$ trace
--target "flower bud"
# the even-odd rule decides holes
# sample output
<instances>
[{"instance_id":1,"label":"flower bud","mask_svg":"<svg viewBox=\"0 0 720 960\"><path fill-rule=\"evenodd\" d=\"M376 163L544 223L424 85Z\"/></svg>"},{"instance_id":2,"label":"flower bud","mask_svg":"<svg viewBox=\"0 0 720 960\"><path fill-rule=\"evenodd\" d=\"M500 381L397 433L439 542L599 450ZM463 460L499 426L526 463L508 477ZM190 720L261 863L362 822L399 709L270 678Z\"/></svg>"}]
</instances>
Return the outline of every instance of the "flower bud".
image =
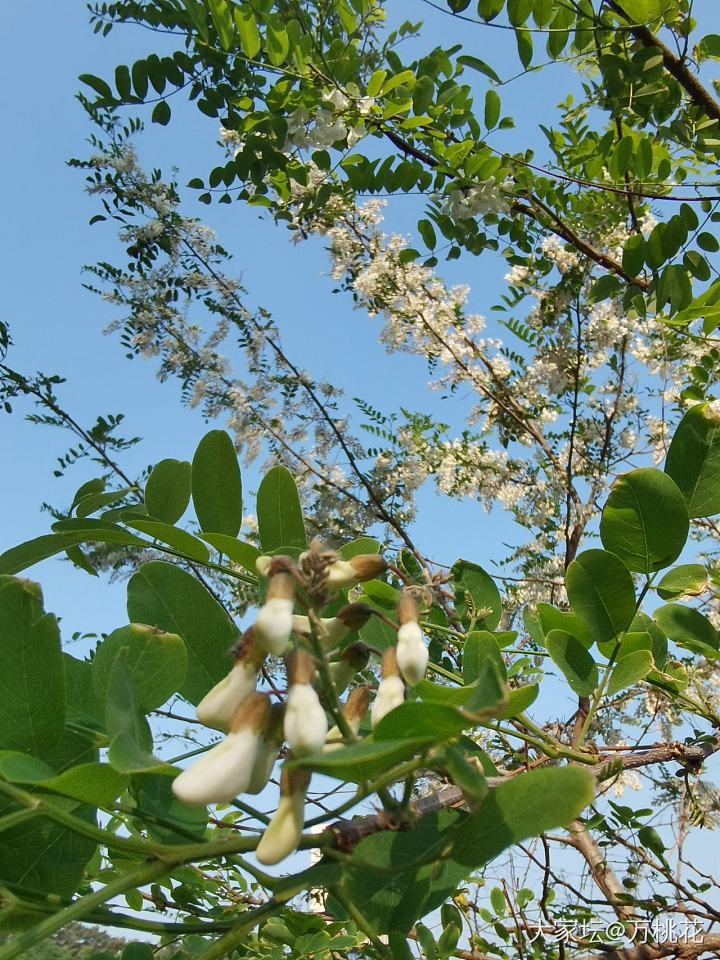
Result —
<instances>
[{"instance_id":1,"label":"flower bud","mask_svg":"<svg viewBox=\"0 0 720 960\"><path fill-rule=\"evenodd\" d=\"M364 554L353 557L348 561L339 559L330 564L327 569L327 586L331 589L338 589L351 586L372 579L387 570L387 564L383 557L376 554Z\"/></svg>"},{"instance_id":2,"label":"flower bud","mask_svg":"<svg viewBox=\"0 0 720 960\"><path fill-rule=\"evenodd\" d=\"M266 724L270 709L268 695L252 692L234 712L229 723L230 731L223 741L212 748L173 780L172 789L177 798L188 805L203 806L211 802L222 803L229 802L246 790L256 758L260 733Z\"/></svg>"},{"instance_id":3,"label":"flower bud","mask_svg":"<svg viewBox=\"0 0 720 960\"><path fill-rule=\"evenodd\" d=\"M387 713L404 702L405 688L402 680L399 675L395 648L389 647L384 650L382 656L382 676L371 712L371 724L373 729Z\"/></svg>"},{"instance_id":4,"label":"flower bud","mask_svg":"<svg viewBox=\"0 0 720 960\"><path fill-rule=\"evenodd\" d=\"M328 668L338 694L343 692L358 671L364 669L368 664L370 652L369 648L360 641L356 641L344 648L340 660L329 664Z\"/></svg>"},{"instance_id":5,"label":"flower bud","mask_svg":"<svg viewBox=\"0 0 720 960\"><path fill-rule=\"evenodd\" d=\"M284 704L274 703L271 708L266 725L262 732L258 745L258 749L246 790L246 794L258 794L263 790L270 777L282 743L284 738L283 730Z\"/></svg>"},{"instance_id":6,"label":"flower bud","mask_svg":"<svg viewBox=\"0 0 720 960\"><path fill-rule=\"evenodd\" d=\"M342 707L343 714L352 733L357 736L363 719L366 715L369 703L370 692L367 686L362 685L352 689L348 695L346 703ZM338 727L334 726L328 733L323 751L330 752L343 746L343 737Z\"/></svg>"},{"instance_id":7,"label":"flower bud","mask_svg":"<svg viewBox=\"0 0 720 960\"><path fill-rule=\"evenodd\" d=\"M337 613L335 617L321 619L318 631L318 638L326 651L332 651L349 634L358 630L364 625L372 614L372 610L368 605L361 603L354 603L343 606ZM293 618L293 632L305 637L310 636L311 632L310 618L296 614Z\"/></svg>"},{"instance_id":8,"label":"flower bud","mask_svg":"<svg viewBox=\"0 0 720 960\"><path fill-rule=\"evenodd\" d=\"M235 650L235 663L226 677L213 687L197 705L196 712L198 719L207 726L226 731L234 711L256 687L259 672L266 654L257 645L251 627L242 637Z\"/></svg>"},{"instance_id":9,"label":"flower bud","mask_svg":"<svg viewBox=\"0 0 720 960\"><path fill-rule=\"evenodd\" d=\"M293 623L293 612L295 589L294 580L290 574L282 572L271 577L268 587L266 602L258 613L254 625L254 634L259 645L270 654L280 656L284 653L288 646Z\"/></svg>"},{"instance_id":10,"label":"flower bud","mask_svg":"<svg viewBox=\"0 0 720 960\"><path fill-rule=\"evenodd\" d=\"M403 593L398 600L396 607L396 613L399 626L412 621L418 621L419 617L419 611L418 606L414 599L408 593Z\"/></svg>"},{"instance_id":11,"label":"flower bud","mask_svg":"<svg viewBox=\"0 0 720 960\"><path fill-rule=\"evenodd\" d=\"M398 601L396 610L399 627L396 655L398 665L403 677L408 684L415 686L424 677L428 660L428 651L423 639L421 630L418 622L419 616L418 605L411 595L403 593Z\"/></svg>"},{"instance_id":12,"label":"flower bud","mask_svg":"<svg viewBox=\"0 0 720 960\"><path fill-rule=\"evenodd\" d=\"M304 821L304 808L305 796L310 777L309 773L300 770L289 772L284 766L280 781L280 800L277 810L265 831L256 850L256 859L264 865L274 865L296 850L301 838Z\"/></svg>"},{"instance_id":13,"label":"flower bud","mask_svg":"<svg viewBox=\"0 0 720 960\"><path fill-rule=\"evenodd\" d=\"M291 749L298 757L318 751L323 747L327 733L327 718L316 693L311 684L315 671L314 661L308 653L301 649L295 649L290 654L287 661L288 685L289 683L284 721L284 736Z\"/></svg>"}]
</instances>

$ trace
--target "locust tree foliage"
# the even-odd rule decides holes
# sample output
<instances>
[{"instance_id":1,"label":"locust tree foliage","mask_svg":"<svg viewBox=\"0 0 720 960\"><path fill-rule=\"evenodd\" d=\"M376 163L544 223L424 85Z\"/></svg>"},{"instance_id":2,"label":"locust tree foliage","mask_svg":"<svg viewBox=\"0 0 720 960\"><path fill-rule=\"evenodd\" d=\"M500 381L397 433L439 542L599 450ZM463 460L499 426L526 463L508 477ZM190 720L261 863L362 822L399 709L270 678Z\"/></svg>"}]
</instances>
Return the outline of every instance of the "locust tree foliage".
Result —
<instances>
[{"instance_id":1,"label":"locust tree foliage","mask_svg":"<svg viewBox=\"0 0 720 960\"><path fill-rule=\"evenodd\" d=\"M438 5L458 41L442 47L420 22L400 22L396 8L370 0L300 3L263 0L154 0L91 5L96 33L140 25L157 32L160 51L83 80L82 100L95 127L90 155L76 162L100 206L94 220L118 222L126 257L94 265L91 285L117 308L112 326L126 352L146 358L215 424L199 444L134 479L123 470L119 417L101 417L87 429L63 409L57 376L28 377L13 369L10 338L3 325L3 398L34 397L37 421L69 428L77 438L59 470L95 459L101 466L44 535L0 555L0 832L0 924L15 935L0 947L0 960L9 960L75 920L155 934L164 954L177 957L589 957L622 944L628 957L718 954L719 887L695 852L695 832L716 826L719 798L710 773L720 742L717 521L720 510L720 409L716 396L720 294L717 266L720 35L704 30L709 5L682 0L458 0ZM466 404L466 425L459 433L443 422L443 408L379 410L371 396L347 403L340 364L332 383L303 368L282 343L283 318L252 307L212 229L187 212L188 197L261 210L301 242L319 236L329 253L331 281L358 309L352 331L426 363L434 387ZM85 575L109 569L127 578L128 618L84 660L62 650L59 626L25 569L62 553ZM415 493L428 481L443 494L506 510L515 523L513 545L494 545L492 569L467 556L432 564L433 545L415 542ZM181 183L142 168L135 145L145 119L165 127L186 98L200 111L197 129L217 146L217 163ZM510 118L502 107L506 87L543 68L567 79L555 120L537 132L530 112ZM469 308L483 294L454 279L479 276L501 264L507 285L490 322ZM412 193L418 217L412 238L392 228L393 197ZM238 454L264 463L257 495L244 493ZM502 136L515 124L536 147L508 153ZM514 42L513 60L495 57L493 39L500 31Z\"/></svg>"}]
</instances>

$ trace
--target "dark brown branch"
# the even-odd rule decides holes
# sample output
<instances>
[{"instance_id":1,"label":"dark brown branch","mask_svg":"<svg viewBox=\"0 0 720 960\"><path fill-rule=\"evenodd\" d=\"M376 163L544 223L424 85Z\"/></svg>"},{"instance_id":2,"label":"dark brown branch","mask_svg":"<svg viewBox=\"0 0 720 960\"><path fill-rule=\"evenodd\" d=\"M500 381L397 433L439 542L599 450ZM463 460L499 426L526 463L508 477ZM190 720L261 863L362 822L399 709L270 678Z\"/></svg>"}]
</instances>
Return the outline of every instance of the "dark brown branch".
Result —
<instances>
[{"instance_id":1,"label":"dark brown branch","mask_svg":"<svg viewBox=\"0 0 720 960\"><path fill-rule=\"evenodd\" d=\"M720 735L713 740L688 746L678 742L660 744L645 751L599 761L591 770L600 780L611 773L664 762L674 761L685 767L695 770L711 755L720 749ZM392 820L389 814L383 812L351 819L339 819L326 828L333 834L338 848L349 852L365 837L389 829L399 829L402 825ZM463 805L466 799L460 787L451 785L417 800L412 805L412 810L419 819L440 810ZM504 781L506 777L487 778L491 789ZM323 846L322 835L318 834L318 845Z\"/></svg>"}]
</instances>

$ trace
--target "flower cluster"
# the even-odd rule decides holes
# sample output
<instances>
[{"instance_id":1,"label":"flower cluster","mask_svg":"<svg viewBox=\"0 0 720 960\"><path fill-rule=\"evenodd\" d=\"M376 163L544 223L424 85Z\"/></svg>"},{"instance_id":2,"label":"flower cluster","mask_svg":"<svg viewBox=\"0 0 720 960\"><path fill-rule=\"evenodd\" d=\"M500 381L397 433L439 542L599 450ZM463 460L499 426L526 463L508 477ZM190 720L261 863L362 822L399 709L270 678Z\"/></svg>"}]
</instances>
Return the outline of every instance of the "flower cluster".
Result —
<instances>
[{"instance_id":1,"label":"flower cluster","mask_svg":"<svg viewBox=\"0 0 720 960\"><path fill-rule=\"evenodd\" d=\"M233 665L227 676L213 687L196 706L199 721L227 734L173 781L173 793L186 804L230 803L242 793L257 794L263 790L286 743L278 807L262 837L255 855L264 864L276 864L298 847L304 822L304 804L310 778L301 761L323 751L336 750L357 737L370 703L370 689L364 682L352 687L343 705L337 698L367 666L373 649L351 636L363 628L375 611L364 603L346 603L331 617L320 617L321 608L336 597L337 593L383 574L388 564L376 554L357 555L346 560L314 541L296 563L288 556L259 557L257 570L266 580L265 601L235 648ZM405 700L405 684L415 686L423 679L428 663L428 651L420 630L418 605L406 591L397 602L397 644L382 653L382 677L372 709L371 726ZM284 698L272 703L270 694L257 688L266 658L284 656L288 687ZM328 712L336 722L330 728ZM306 610L295 614L296 605Z\"/></svg>"}]
</instances>

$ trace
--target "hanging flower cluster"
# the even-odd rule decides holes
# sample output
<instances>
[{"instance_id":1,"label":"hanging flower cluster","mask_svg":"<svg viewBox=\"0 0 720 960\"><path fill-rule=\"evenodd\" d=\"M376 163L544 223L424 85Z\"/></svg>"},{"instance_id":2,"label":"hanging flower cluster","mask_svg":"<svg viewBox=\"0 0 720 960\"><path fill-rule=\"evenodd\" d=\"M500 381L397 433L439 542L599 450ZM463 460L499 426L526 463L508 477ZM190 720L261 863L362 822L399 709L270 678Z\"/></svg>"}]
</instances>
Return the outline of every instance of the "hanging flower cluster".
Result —
<instances>
[{"instance_id":1,"label":"hanging flower cluster","mask_svg":"<svg viewBox=\"0 0 720 960\"><path fill-rule=\"evenodd\" d=\"M196 706L199 721L227 734L173 781L173 793L186 804L230 803L243 793L258 794L265 788L285 744L279 803L255 853L263 864L275 864L298 848L304 822L304 803L311 775L292 763L322 751L338 750L357 737L370 705L371 688L364 683L353 686L343 704L337 700L378 651L351 637L377 612L365 603L346 603L330 618L319 614L341 591L384 574L388 563L376 554L359 555L346 560L316 542L295 561L289 556L259 557L258 571L266 580L265 601L234 649L234 662L227 676L213 687ZM382 676L371 712L371 726L405 700L405 687L419 684L428 665L428 651L420 629L418 605L408 592L402 592L396 606L397 644L382 651ZM287 679L286 698L271 704L271 694L257 689L266 657L284 657Z\"/></svg>"}]
</instances>

